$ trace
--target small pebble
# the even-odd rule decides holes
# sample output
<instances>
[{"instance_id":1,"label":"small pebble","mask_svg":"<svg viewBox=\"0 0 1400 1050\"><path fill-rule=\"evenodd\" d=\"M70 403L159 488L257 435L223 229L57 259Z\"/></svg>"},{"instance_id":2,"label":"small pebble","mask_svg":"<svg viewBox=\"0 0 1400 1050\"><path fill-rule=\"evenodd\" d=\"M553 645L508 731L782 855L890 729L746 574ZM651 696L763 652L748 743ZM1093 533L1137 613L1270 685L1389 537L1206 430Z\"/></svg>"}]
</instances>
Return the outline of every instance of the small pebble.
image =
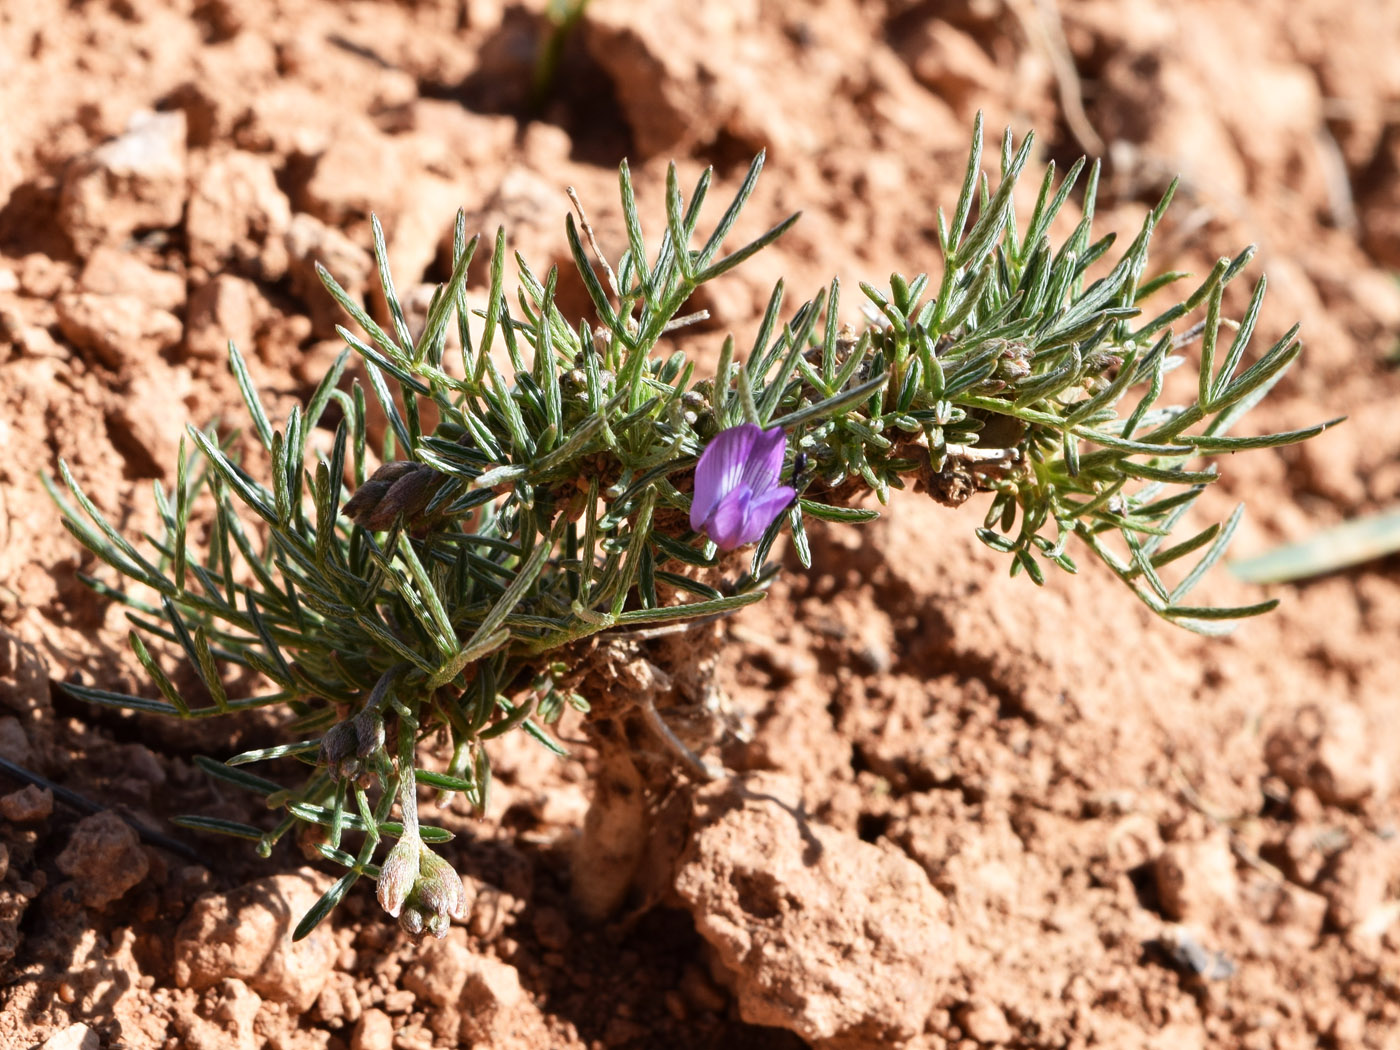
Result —
<instances>
[{"instance_id":1,"label":"small pebble","mask_svg":"<svg viewBox=\"0 0 1400 1050\"><path fill-rule=\"evenodd\" d=\"M67 846L56 860L57 869L74 878L84 904L90 907L100 908L119 898L145 878L149 870L149 861L136 833L115 812L103 811L84 818L75 825Z\"/></svg>"},{"instance_id":2,"label":"small pebble","mask_svg":"<svg viewBox=\"0 0 1400 1050\"><path fill-rule=\"evenodd\" d=\"M571 932L566 915L559 908L544 907L537 910L534 917L533 928L537 939L542 947L548 950L559 951L568 945Z\"/></svg>"},{"instance_id":3,"label":"small pebble","mask_svg":"<svg viewBox=\"0 0 1400 1050\"><path fill-rule=\"evenodd\" d=\"M82 1023L67 1027L53 1035L39 1046L38 1050L99 1050L100 1042L97 1031Z\"/></svg>"},{"instance_id":4,"label":"small pebble","mask_svg":"<svg viewBox=\"0 0 1400 1050\"><path fill-rule=\"evenodd\" d=\"M393 1022L387 1014L377 1009L370 1009L363 1013L356 1025L351 1040L351 1050L392 1050L394 1029Z\"/></svg>"},{"instance_id":5,"label":"small pebble","mask_svg":"<svg viewBox=\"0 0 1400 1050\"><path fill-rule=\"evenodd\" d=\"M12 716L2 716L0 720L0 756L20 766L27 766L32 760L31 748L26 734L18 719Z\"/></svg>"},{"instance_id":6,"label":"small pebble","mask_svg":"<svg viewBox=\"0 0 1400 1050\"><path fill-rule=\"evenodd\" d=\"M53 792L46 788L40 788L32 784L0 798L0 816L15 823L35 823L48 819L53 809Z\"/></svg>"},{"instance_id":7,"label":"small pebble","mask_svg":"<svg viewBox=\"0 0 1400 1050\"><path fill-rule=\"evenodd\" d=\"M959 1025L965 1034L979 1043L986 1044L1007 1043L1014 1037L1014 1032L1000 1007L989 1001L976 999L957 1012Z\"/></svg>"},{"instance_id":8,"label":"small pebble","mask_svg":"<svg viewBox=\"0 0 1400 1050\"><path fill-rule=\"evenodd\" d=\"M1185 974L1210 980L1220 980L1233 976L1236 971L1235 964L1222 952L1209 950L1203 947L1192 931L1182 925L1165 928L1158 942L1178 969Z\"/></svg>"}]
</instances>

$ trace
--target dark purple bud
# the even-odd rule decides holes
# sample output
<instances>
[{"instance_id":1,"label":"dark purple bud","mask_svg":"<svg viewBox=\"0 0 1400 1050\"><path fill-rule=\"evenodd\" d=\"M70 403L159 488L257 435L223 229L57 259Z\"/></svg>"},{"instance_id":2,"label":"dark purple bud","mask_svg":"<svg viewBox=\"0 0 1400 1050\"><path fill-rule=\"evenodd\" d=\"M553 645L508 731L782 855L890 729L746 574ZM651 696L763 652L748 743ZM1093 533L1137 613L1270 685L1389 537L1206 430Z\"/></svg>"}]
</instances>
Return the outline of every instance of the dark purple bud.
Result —
<instances>
[{"instance_id":1,"label":"dark purple bud","mask_svg":"<svg viewBox=\"0 0 1400 1050\"><path fill-rule=\"evenodd\" d=\"M357 742L355 753L358 758L365 759L370 757L383 749L385 738L384 720L381 714L371 706L367 706L352 722Z\"/></svg>"},{"instance_id":2,"label":"dark purple bud","mask_svg":"<svg viewBox=\"0 0 1400 1050\"><path fill-rule=\"evenodd\" d=\"M357 744L357 737L352 722L346 721L333 725L322 738L320 753L321 760L330 770L333 776L341 777L352 776L358 771L358 763L354 761L354 754ZM348 766L348 772L342 770L342 766Z\"/></svg>"},{"instance_id":3,"label":"dark purple bud","mask_svg":"<svg viewBox=\"0 0 1400 1050\"><path fill-rule=\"evenodd\" d=\"M446 477L429 467L407 461L392 461L381 466L343 506L342 513L369 531L389 530L401 515L408 527L413 528L428 524L420 518Z\"/></svg>"},{"instance_id":4,"label":"dark purple bud","mask_svg":"<svg viewBox=\"0 0 1400 1050\"><path fill-rule=\"evenodd\" d=\"M755 424L746 423L719 432L705 449L696 468L690 522L693 530L705 532L721 550L729 551L758 540L777 517L790 505L796 494L795 488L778 483L786 451L786 435L780 427L764 431Z\"/></svg>"}]
</instances>

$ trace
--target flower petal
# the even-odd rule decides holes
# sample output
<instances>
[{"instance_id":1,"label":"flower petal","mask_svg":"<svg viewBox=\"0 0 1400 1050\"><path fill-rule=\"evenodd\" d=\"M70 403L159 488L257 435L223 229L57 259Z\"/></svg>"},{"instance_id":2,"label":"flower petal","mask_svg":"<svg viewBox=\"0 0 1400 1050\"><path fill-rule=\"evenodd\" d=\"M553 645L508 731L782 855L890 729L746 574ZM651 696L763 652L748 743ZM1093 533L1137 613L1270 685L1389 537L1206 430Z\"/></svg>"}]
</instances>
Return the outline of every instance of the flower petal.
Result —
<instances>
[{"instance_id":1,"label":"flower petal","mask_svg":"<svg viewBox=\"0 0 1400 1050\"><path fill-rule=\"evenodd\" d=\"M703 523L705 531L721 550L729 551L759 540L771 525L790 505L796 494L794 489L788 486L777 486L756 497L747 487L741 486L721 500L708 520Z\"/></svg>"},{"instance_id":2,"label":"flower petal","mask_svg":"<svg viewBox=\"0 0 1400 1050\"><path fill-rule=\"evenodd\" d=\"M730 551L753 540L748 535L750 530L749 509L752 497L749 489L741 487L730 492L719 502L703 525L705 531L721 550Z\"/></svg>"},{"instance_id":3,"label":"flower petal","mask_svg":"<svg viewBox=\"0 0 1400 1050\"><path fill-rule=\"evenodd\" d=\"M782 428L776 427L766 431L759 431L743 469L742 480L757 496L778 482L785 456L787 436Z\"/></svg>"},{"instance_id":4,"label":"flower petal","mask_svg":"<svg viewBox=\"0 0 1400 1050\"><path fill-rule=\"evenodd\" d=\"M721 431L704 449L696 468L690 518L692 530L700 531L711 516L722 499L734 490L739 483L754 446L762 432L755 424L744 424Z\"/></svg>"},{"instance_id":5,"label":"flower petal","mask_svg":"<svg viewBox=\"0 0 1400 1050\"><path fill-rule=\"evenodd\" d=\"M764 493L753 498L749 505L748 514L750 521L756 529L754 540L759 539L772 523L776 519L790 506L796 496L795 488L783 485L774 487Z\"/></svg>"}]
</instances>

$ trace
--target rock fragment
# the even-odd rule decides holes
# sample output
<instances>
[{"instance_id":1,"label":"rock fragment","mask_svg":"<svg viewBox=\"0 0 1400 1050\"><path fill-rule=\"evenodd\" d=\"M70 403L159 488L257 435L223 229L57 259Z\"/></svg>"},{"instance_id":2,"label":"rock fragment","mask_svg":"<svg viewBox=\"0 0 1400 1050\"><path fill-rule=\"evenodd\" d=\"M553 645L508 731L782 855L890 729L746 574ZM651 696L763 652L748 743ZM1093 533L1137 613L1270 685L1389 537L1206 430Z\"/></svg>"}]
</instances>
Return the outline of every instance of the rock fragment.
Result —
<instances>
[{"instance_id":1,"label":"rock fragment","mask_svg":"<svg viewBox=\"0 0 1400 1050\"><path fill-rule=\"evenodd\" d=\"M959 1026L967 1036L980 1044L998 1044L1011 1042L1015 1034L1004 1013L997 1004L986 999L975 999L959 1009L956 1014Z\"/></svg>"},{"instance_id":2,"label":"rock fragment","mask_svg":"<svg viewBox=\"0 0 1400 1050\"><path fill-rule=\"evenodd\" d=\"M345 322L345 314L324 288L316 271L317 262L324 266L354 300L362 301L374 267L370 254L342 233L309 214L297 213L291 222L286 240L289 257L289 271L293 290L304 302L311 316L314 334L322 339L336 336L335 325Z\"/></svg>"},{"instance_id":3,"label":"rock fragment","mask_svg":"<svg viewBox=\"0 0 1400 1050\"><path fill-rule=\"evenodd\" d=\"M1327 918L1342 931L1350 931L1362 925L1386 903L1388 885L1400 878L1400 841L1385 841L1371 834L1356 840L1339 853L1320 882L1319 889L1328 902Z\"/></svg>"},{"instance_id":4,"label":"rock fragment","mask_svg":"<svg viewBox=\"0 0 1400 1050\"><path fill-rule=\"evenodd\" d=\"M646 157L668 152L683 152L689 143L706 140L716 132L712 115L722 110L714 96L717 80L698 75L703 50L692 25L689 32L673 33L660 27L666 23L636 18L626 4L612 4L597 8L598 16L584 20L585 40L591 54L612 80L640 155ZM676 12L690 22L694 20L694 10Z\"/></svg>"},{"instance_id":5,"label":"rock fragment","mask_svg":"<svg viewBox=\"0 0 1400 1050\"><path fill-rule=\"evenodd\" d=\"M103 811L84 818L78 822L65 849L56 860L59 870L74 879L81 899L87 907L100 908L119 898L145 878L150 864L135 831L113 812Z\"/></svg>"},{"instance_id":6,"label":"rock fragment","mask_svg":"<svg viewBox=\"0 0 1400 1050\"><path fill-rule=\"evenodd\" d=\"M148 305L166 311L174 311L183 306L185 301L185 281L182 275L166 270L156 270L131 253L108 246L98 246L89 256L79 278L79 285L82 291L103 295L128 295L136 297Z\"/></svg>"},{"instance_id":7,"label":"rock fragment","mask_svg":"<svg viewBox=\"0 0 1400 1050\"><path fill-rule=\"evenodd\" d=\"M1265 758L1272 772L1294 788L1310 788L1323 802L1344 806L1383 796L1390 785L1390 773L1384 754L1374 746L1374 734L1363 711L1353 703L1338 701L1325 705L1308 705L1299 710L1290 721L1274 730L1265 743Z\"/></svg>"},{"instance_id":8,"label":"rock fragment","mask_svg":"<svg viewBox=\"0 0 1400 1050\"><path fill-rule=\"evenodd\" d=\"M161 112L140 111L132 116L125 133L83 156L71 166L63 182L59 207L59 222L82 257L99 244L116 244L140 230L169 228L178 224L183 216L186 185L186 120L183 111Z\"/></svg>"},{"instance_id":9,"label":"rock fragment","mask_svg":"<svg viewBox=\"0 0 1400 1050\"><path fill-rule=\"evenodd\" d=\"M277 48L270 34L258 32L239 32L226 39L198 49L192 56L191 77L166 95L168 102L182 109L187 117L189 147L203 147L213 143L232 141L251 116L250 107L267 92L286 82L278 74ZM246 6L239 0L202 5L214 20L213 9L222 8L231 12Z\"/></svg>"},{"instance_id":10,"label":"rock fragment","mask_svg":"<svg viewBox=\"0 0 1400 1050\"><path fill-rule=\"evenodd\" d=\"M904 1042L922 1030L948 968L949 933L945 903L916 863L888 843L869 843L807 819L795 804L801 789L789 778L767 775L715 784L701 792L698 804L699 827L681 859L674 886L732 982L744 1021L789 1029L815 1047L845 1050L875 1050Z\"/></svg>"},{"instance_id":11,"label":"rock fragment","mask_svg":"<svg viewBox=\"0 0 1400 1050\"><path fill-rule=\"evenodd\" d=\"M53 794L51 790L30 784L16 791L0 797L0 816L9 821L16 823L36 823L48 819L53 809Z\"/></svg>"},{"instance_id":12,"label":"rock fragment","mask_svg":"<svg viewBox=\"0 0 1400 1050\"><path fill-rule=\"evenodd\" d=\"M351 1040L351 1050L392 1050L394 1030L394 1023L388 1015L380 1009L369 1009L364 1012L355 1026Z\"/></svg>"},{"instance_id":13,"label":"rock fragment","mask_svg":"<svg viewBox=\"0 0 1400 1050\"><path fill-rule=\"evenodd\" d=\"M51 299L71 287L71 274L69 266L41 252L30 252L20 260L17 276L20 289L25 295L38 299Z\"/></svg>"},{"instance_id":14,"label":"rock fragment","mask_svg":"<svg viewBox=\"0 0 1400 1050\"><path fill-rule=\"evenodd\" d=\"M471 965L471 953L467 946L465 928L453 927L443 939L426 940L416 951L403 976L403 985L419 998L440 1008L455 1007L461 996Z\"/></svg>"},{"instance_id":15,"label":"rock fragment","mask_svg":"<svg viewBox=\"0 0 1400 1050\"><path fill-rule=\"evenodd\" d=\"M245 355L251 354L258 323L267 310L266 302L254 282L225 272L197 288L190 297L186 332L186 349L191 356L222 361L227 352L227 344L232 340Z\"/></svg>"},{"instance_id":16,"label":"rock fragment","mask_svg":"<svg viewBox=\"0 0 1400 1050\"><path fill-rule=\"evenodd\" d=\"M182 1050L260 1050L264 1043L253 1028L263 1000L240 979L230 978L222 981L203 996L197 1010L192 1003L182 1003L176 1010L175 1025L183 1037Z\"/></svg>"},{"instance_id":17,"label":"rock fragment","mask_svg":"<svg viewBox=\"0 0 1400 1050\"><path fill-rule=\"evenodd\" d=\"M906 38L900 41L900 49L904 54L916 79L945 101L960 109L970 100L988 97L1005 72L971 35L946 21L933 18L925 22Z\"/></svg>"},{"instance_id":18,"label":"rock fragment","mask_svg":"<svg viewBox=\"0 0 1400 1050\"><path fill-rule=\"evenodd\" d=\"M48 1038L39 1046L38 1050L100 1050L101 1043L97 1031L85 1024L81 1023L66 1027Z\"/></svg>"},{"instance_id":19,"label":"rock fragment","mask_svg":"<svg viewBox=\"0 0 1400 1050\"><path fill-rule=\"evenodd\" d=\"M1277 887L1269 920L1273 926L1280 930L1282 938L1300 949L1309 950L1315 947L1322 933L1329 906L1327 898L1286 881Z\"/></svg>"},{"instance_id":20,"label":"rock fragment","mask_svg":"<svg viewBox=\"0 0 1400 1050\"><path fill-rule=\"evenodd\" d=\"M254 882L227 894L211 894L200 898L179 928L174 943L174 976L177 987L203 990L231 977L239 978L263 998L287 1004L298 1014L313 1005L327 980L337 950L333 939L324 924L301 941L292 942L291 933L300 919L316 902L326 886L324 877L308 868L295 873L278 875Z\"/></svg>"},{"instance_id":21,"label":"rock fragment","mask_svg":"<svg viewBox=\"0 0 1400 1050\"><path fill-rule=\"evenodd\" d=\"M371 213L377 213L382 221L392 218L391 209L396 213L403 168L392 138L381 133L367 121L348 122L315 162L315 167L298 200L298 207L337 228L368 219Z\"/></svg>"},{"instance_id":22,"label":"rock fragment","mask_svg":"<svg viewBox=\"0 0 1400 1050\"><path fill-rule=\"evenodd\" d=\"M1221 829L1200 840L1168 843L1154 862L1154 869L1163 911L1177 921L1208 929L1234 914L1238 906L1239 882L1227 832Z\"/></svg>"},{"instance_id":23,"label":"rock fragment","mask_svg":"<svg viewBox=\"0 0 1400 1050\"><path fill-rule=\"evenodd\" d=\"M0 756L18 765L27 765L31 759L31 746L20 720L12 716L0 717Z\"/></svg>"},{"instance_id":24,"label":"rock fragment","mask_svg":"<svg viewBox=\"0 0 1400 1050\"><path fill-rule=\"evenodd\" d=\"M28 903L28 898L13 888L0 886L0 964L4 964L14 957L23 938L20 928Z\"/></svg>"},{"instance_id":25,"label":"rock fragment","mask_svg":"<svg viewBox=\"0 0 1400 1050\"><path fill-rule=\"evenodd\" d=\"M495 1034L513 1026L509 1023L516 1012L525 1002L525 993L515 968L490 956L472 955L469 960L460 1002L463 1032L473 1041L486 1045L495 1045Z\"/></svg>"},{"instance_id":26,"label":"rock fragment","mask_svg":"<svg viewBox=\"0 0 1400 1050\"><path fill-rule=\"evenodd\" d=\"M89 293L74 293L59 297L56 304L60 329L76 348L93 356L110 368L119 369L128 358L159 353L178 342L183 330L179 320L166 310L155 308L134 295L97 295Z\"/></svg>"},{"instance_id":27,"label":"rock fragment","mask_svg":"<svg viewBox=\"0 0 1400 1050\"><path fill-rule=\"evenodd\" d=\"M468 946L466 929L453 927L443 939L424 943L403 975L403 986L422 1004L430 1004L428 1024L439 1038L451 1044L516 1045L502 1040L510 1033L531 1028L537 1019L526 1016L528 1003L516 969L488 955L475 954Z\"/></svg>"},{"instance_id":28,"label":"rock fragment","mask_svg":"<svg viewBox=\"0 0 1400 1050\"><path fill-rule=\"evenodd\" d=\"M181 413L177 411L154 411L153 406L174 406L187 403L192 391L193 383L189 369L170 366L162 357L145 357L135 361L132 368L126 370L124 396L109 407L106 417L107 427L115 445L126 461L128 473L135 477L163 478L173 468L183 430Z\"/></svg>"},{"instance_id":29,"label":"rock fragment","mask_svg":"<svg viewBox=\"0 0 1400 1050\"><path fill-rule=\"evenodd\" d=\"M291 204L277 184L271 161L265 156L238 150L207 156L194 179L186 217L190 265L212 275L230 268L267 281L279 280L286 272L288 262L286 236L291 223Z\"/></svg>"}]
</instances>

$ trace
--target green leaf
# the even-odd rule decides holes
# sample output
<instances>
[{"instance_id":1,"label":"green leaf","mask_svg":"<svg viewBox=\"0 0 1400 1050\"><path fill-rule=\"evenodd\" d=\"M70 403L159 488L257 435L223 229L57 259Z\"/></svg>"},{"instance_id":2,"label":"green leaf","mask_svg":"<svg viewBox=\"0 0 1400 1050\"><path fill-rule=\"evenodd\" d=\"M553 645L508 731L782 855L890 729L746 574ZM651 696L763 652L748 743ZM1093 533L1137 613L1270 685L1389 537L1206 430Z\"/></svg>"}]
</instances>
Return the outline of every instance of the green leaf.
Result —
<instances>
[{"instance_id":1,"label":"green leaf","mask_svg":"<svg viewBox=\"0 0 1400 1050\"><path fill-rule=\"evenodd\" d=\"M805 515L829 522L858 524L876 520L880 515L879 511L862 508L836 507L820 503L800 497L799 502L802 511Z\"/></svg>"},{"instance_id":2,"label":"green leaf","mask_svg":"<svg viewBox=\"0 0 1400 1050\"><path fill-rule=\"evenodd\" d=\"M75 683L60 683L61 689L78 699L112 708L156 714L179 716L183 714L180 709L169 703L82 686Z\"/></svg>"},{"instance_id":3,"label":"green leaf","mask_svg":"<svg viewBox=\"0 0 1400 1050\"><path fill-rule=\"evenodd\" d=\"M724 615L761 600L766 596L764 591L753 591L709 601L696 602L651 609L640 609L624 611L615 617L616 626L634 627L644 625L651 625L709 616Z\"/></svg>"},{"instance_id":4,"label":"green leaf","mask_svg":"<svg viewBox=\"0 0 1400 1050\"><path fill-rule=\"evenodd\" d=\"M1231 561L1228 566L1232 574L1248 583L1278 583L1311 578L1369 562L1400 550L1400 509L1354 518L1295 543L1286 544L1254 557Z\"/></svg>"},{"instance_id":5,"label":"green leaf","mask_svg":"<svg viewBox=\"0 0 1400 1050\"><path fill-rule=\"evenodd\" d=\"M233 768L208 756L196 755L193 760L196 766L210 776L230 784L266 797L283 791L282 785L239 769Z\"/></svg>"},{"instance_id":6,"label":"green leaf","mask_svg":"<svg viewBox=\"0 0 1400 1050\"><path fill-rule=\"evenodd\" d=\"M360 872L352 869L339 879L316 903L299 922L292 935L292 941L300 941L311 933L340 902L360 876Z\"/></svg>"},{"instance_id":7,"label":"green leaf","mask_svg":"<svg viewBox=\"0 0 1400 1050\"><path fill-rule=\"evenodd\" d=\"M171 818L171 823L180 827L254 841L259 841L263 836L263 830L246 824L222 819L193 815L187 815Z\"/></svg>"},{"instance_id":8,"label":"green leaf","mask_svg":"<svg viewBox=\"0 0 1400 1050\"><path fill-rule=\"evenodd\" d=\"M472 780L423 769L416 769L415 776L417 783L446 791L468 793L472 792L476 786Z\"/></svg>"}]
</instances>

